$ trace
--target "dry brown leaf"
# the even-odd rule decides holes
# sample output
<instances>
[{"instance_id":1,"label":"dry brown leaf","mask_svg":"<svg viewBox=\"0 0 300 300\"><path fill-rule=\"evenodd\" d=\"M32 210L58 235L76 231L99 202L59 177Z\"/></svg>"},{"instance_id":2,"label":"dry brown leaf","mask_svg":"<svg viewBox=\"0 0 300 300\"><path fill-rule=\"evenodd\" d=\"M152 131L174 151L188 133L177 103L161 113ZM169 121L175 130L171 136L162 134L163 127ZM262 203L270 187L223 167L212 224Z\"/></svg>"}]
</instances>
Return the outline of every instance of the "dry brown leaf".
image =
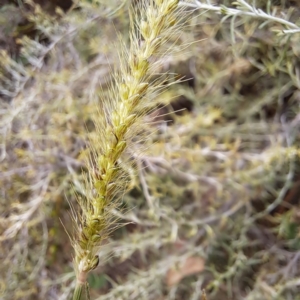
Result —
<instances>
[{"instance_id":1,"label":"dry brown leaf","mask_svg":"<svg viewBox=\"0 0 300 300\"><path fill-rule=\"evenodd\" d=\"M192 275L203 271L205 266L205 262L203 258L199 257L190 257L186 259L186 260L183 264L179 265L176 269L170 269L167 274L166 278L166 282L168 286L172 286L177 284L184 278L190 275Z\"/></svg>"}]
</instances>

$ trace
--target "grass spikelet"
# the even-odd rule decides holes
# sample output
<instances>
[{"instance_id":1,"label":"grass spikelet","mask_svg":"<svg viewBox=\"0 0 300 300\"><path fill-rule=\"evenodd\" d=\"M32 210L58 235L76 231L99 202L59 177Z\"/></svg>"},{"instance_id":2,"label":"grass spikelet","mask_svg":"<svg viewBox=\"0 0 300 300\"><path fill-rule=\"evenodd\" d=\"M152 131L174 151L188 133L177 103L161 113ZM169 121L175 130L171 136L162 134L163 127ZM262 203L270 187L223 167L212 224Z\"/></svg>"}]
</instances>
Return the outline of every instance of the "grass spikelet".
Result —
<instances>
[{"instance_id":1,"label":"grass spikelet","mask_svg":"<svg viewBox=\"0 0 300 300\"><path fill-rule=\"evenodd\" d=\"M82 213L77 224L77 235L72 243L75 250L75 257L74 262L77 275L78 285L77 291L85 284L87 273L96 268L99 262L98 251L102 241L106 236L111 223L109 210L118 204L118 197L126 188L127 182L124 168L120 159L130 144L131 140L136 134L136 126L151 106L149 102L153 100L153 94L163 88L159 80L151 81L157 64L157 59L162 51L162 47L171 37L176 36L180 27L183 11L178 8L178 0L152 0L148 1L142 1L137 10L133 13L132 22L132 31L130 35L130 49L126 51L125 45L119 53L120 70L114 74L114 85L111 89L109 99L103 103L95 122L97 136L91 140L91 153L88 165L88 177L86 181L86 198L79 201ZM75 292L74 299L79 299L77 295L81 293Z\"/></svg>"}]
</instances>

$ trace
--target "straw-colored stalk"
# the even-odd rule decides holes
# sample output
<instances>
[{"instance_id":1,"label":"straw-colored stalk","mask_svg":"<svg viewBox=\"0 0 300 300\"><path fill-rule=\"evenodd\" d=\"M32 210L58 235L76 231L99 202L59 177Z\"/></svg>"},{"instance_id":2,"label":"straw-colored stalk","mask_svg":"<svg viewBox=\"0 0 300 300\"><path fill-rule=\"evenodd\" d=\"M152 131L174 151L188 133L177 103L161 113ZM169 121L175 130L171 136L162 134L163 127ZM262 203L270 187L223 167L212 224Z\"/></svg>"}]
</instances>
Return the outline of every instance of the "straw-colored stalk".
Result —
<instances>
[{"instance_id":1,"label":"straw-colored stalk","mask_svg":"<svg viewBox=\"0 0 300 300\"><path fill-rule=\"evenodd\" d=\"M91 141L92 150L88 166L89 175L86 181L87 185L85 199L79 201L82 212L77 224L77 234L73 241L75 252L74 264L77 276L77 285L73 299L80 299L83 289L86 284L87 274L92 270L96 268L99 262L98 251L102 241L107 235L107 231L111 224L109 212L112 206L116 205L120 192L126 188L126 177L120 158L128 147L130 142L136 133L134 129L150 106L149 102L153 93L159 91L162 87L162 82L151 79L155 71L157 59L162 52L161 48L172 36L176 36L182 24L181 20L183 12L178 6L179 0L150 0L141 2L133 15L132 22L132 28L130 36L130 49L126 51L124 46L119 54L120 60L120 67L114 76L114 86L111 90L109 99L104 100L95 122L97 138Z\"/></svg>"}]
</instances>

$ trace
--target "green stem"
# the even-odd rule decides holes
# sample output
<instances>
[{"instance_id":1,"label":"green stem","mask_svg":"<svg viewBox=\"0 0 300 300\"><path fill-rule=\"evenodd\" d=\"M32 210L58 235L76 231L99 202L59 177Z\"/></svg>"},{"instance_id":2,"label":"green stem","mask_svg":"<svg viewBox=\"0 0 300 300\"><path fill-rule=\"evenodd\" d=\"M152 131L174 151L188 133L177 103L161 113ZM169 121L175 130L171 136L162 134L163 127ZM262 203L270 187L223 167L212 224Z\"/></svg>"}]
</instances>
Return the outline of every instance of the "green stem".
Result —
<instances>
[{"instance_id":1,"label":"green stem","mask_svg":"<svg viewBox=\"0 0 300 300\"><path fill-rule=\"evenodd\" d=\"M81 272L83 273L78 274L77 279L77 281L73 296L73 300L79 300L90 299L89 294L89 292L87 280L87 273ZM84 291L85 291L86 297L82 296L84 295Z\"/></svg>"},{"instance_id":2,"label":"green stem","mask_svg":"<svg viewBox=\"0 0 300 300\"><path fill-rule=\"evenodd\" d=\"M75 288L73 296L73 300L82 300L81 298L83 293L84 287L86 285L79 283L77 283Z\"/></svg>"}]
</instances>

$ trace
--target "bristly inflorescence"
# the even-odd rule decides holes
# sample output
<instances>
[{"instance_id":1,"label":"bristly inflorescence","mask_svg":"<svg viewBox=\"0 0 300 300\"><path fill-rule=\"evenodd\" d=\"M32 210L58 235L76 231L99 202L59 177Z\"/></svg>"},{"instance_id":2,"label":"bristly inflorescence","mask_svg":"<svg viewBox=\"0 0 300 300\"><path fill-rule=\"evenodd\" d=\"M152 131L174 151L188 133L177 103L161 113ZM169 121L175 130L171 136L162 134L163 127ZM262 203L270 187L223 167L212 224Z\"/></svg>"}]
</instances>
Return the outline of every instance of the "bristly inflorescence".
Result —
<instances>
[{"instance_id":1,"label":"bristly inflorescence","mask_svg":"<svg viewBox=\"0 0 300 300\"><path fill-rule=\"evenodd\" d=\"M152 93L162 88L160 80L151 81L155 68L155 63L162 47L171 37L176 35L181 26L183 11L179 7L179 0L150 0L141 2L133 17L129 51L124 46L120 54L120 67L114 76L114 86L111 90L110 97L107 101L103 103L98 118L95 122L97 137L91 141L91 153L88 166L89 172L86 189L86 201L79 201L82 211L76 237L73 242L75 253L74 261L79 284L84 284L87 273L97 267L99 260L97 253L101 242L106 236L110 221L109 209L116 204L121 191L126 188L126 176L123 170L120 158L127 148L134 134L133 128L140 120L147 110Z\"/></svg>"}]
</instances>

